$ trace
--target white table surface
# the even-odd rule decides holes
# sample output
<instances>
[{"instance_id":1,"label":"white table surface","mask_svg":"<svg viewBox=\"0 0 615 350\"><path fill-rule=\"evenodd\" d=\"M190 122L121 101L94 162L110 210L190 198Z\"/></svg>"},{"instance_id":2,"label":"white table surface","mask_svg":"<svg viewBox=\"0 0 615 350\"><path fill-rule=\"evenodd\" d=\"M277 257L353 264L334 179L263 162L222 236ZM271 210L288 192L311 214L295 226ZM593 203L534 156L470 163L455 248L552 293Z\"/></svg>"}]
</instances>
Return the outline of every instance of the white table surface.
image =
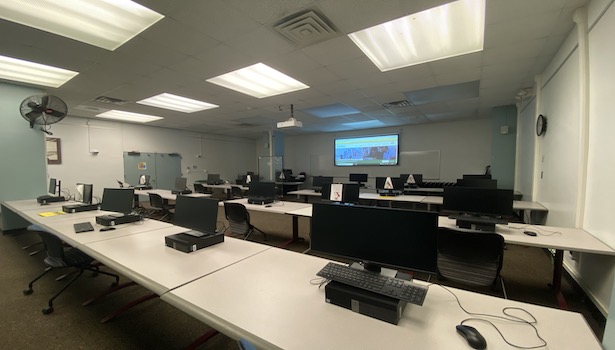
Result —
<instances>
[{"instance_id":1,"label":"white table surface","mask_svg":"<svg viewBox=\"0 0 615 350\"><path fill-rule=\"evenodd\" d=\"M69 201L59 202L55 202L44 205L39 204L36 199L28 199L24 200L20 200L8 201L2 202L2 205L10 209L16 213L20 214L17 212L29 210L52 211L60 210L63 205L71 204L75 204L78 202Z\"/></svg>"},{"instance_id":2,"label":"white table surface","mask_svg":"<svg viewBox=\"0 0 615 350\"><path fill-rule=\"evenodd\" d=\"M84 252L157 294L160 295L172 289L201 277L217 271L225 267L271 248L267 245L226 237L224 242L189 253L182 252L166 246L165 241L166 236L187 231L188 229L176 226L97 242L88 243L80 247Z\"/></svg>"},{"instance_id":3,"label":"white table surface","mask_svg":"<svg viewBox=\"0 0 615 350\"><path fill-rule=\"evenodd\" d=\"M173 194L171 190L159 189L151 189L149 190L135 190L135 194L137 195L144 196L148 196L150 192L151 193L157 194L161 196L163 199L172 200L176 200L177 195ZM211 197L211 194L197 193L192 192L194 193L187 194L183 194L183 196L196 197Z\"/></svg>"},{"instance_id":4,"label":"white table surface","mask_svg":"<svg viewBox=\"0 0 615 350\"><path fill-rule=\"evenodd\" d=\"M249 210L276 213L281 214L285 214L292 211L312 206L308 203L291 202L287 201L277 201L268 205L249 204L247 198L240 198L242 199L230 200L225 202L238 203L242 204ZM219 204L223 207L223 201Z\"/></svg>"},{"instance_id":5,"label":"white table surface","mask_svg":"<svg viewBox=\"0 0 615 350\"><path fill-rule=\"evenodd\" d=\"M408 195L386 196L382 196L377 193L360 193L359 198L362 199L375 200L388 201L411 202L416 203L420 203L427 196L417 195Z\"/></svg>"},{"instance_id":6,"label":"white table surface","mask_svg":"<svg viewBox=\"0 0 615 350\"><path fill-rule=\"evenodd\" d=\"M398 325L389 324L325 302L325 290L309 283L328 260L279 249L271 249L164 294L162 299L209 325L234 338L245 337L259 347L271 349L469 349L468 344L456 333L455 326L468 317L457 305L452 295L437 286L431 286L423 306L408 305ZM516 302L480 294L453 289L465 307L475 312L500 313L504 306L522 307L532 313L538 321L537 327L541 336L547 340L550 349L601 349L600 344L582 316L576 313ZM510 341L527 346L539 344L532 328L526 325L497 322ZM510 349L490 326L481 323L473 324L487 340L488 349Z\"/></svg>"},{"instance_id":7,"label":"white table surface","mask_svg":"<svg viewBox=\"0 0 615 350\"><path fill-rule=\"evenodd\" d=\"M312 217L313 206L311 204L310 206L294 210L287 212L286 214L297 216L308 217Z\"/></svg>"}]
</instances>

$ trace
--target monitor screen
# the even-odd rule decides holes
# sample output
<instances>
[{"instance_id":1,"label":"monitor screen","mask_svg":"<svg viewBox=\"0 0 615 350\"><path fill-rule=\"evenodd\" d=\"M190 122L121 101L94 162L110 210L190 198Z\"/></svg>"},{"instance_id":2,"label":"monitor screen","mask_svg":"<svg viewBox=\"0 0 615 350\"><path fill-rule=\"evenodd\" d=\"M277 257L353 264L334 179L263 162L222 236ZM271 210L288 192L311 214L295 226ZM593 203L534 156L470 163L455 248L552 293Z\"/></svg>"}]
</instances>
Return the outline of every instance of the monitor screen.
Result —
<instances>
[{"instance_id":1,"label":"monitor screen","mask_svg":"<svg viewBox=\"0 0 615 350\"><path fill-rule=\"evenodd\" d=\"M76 186L76 190L75 201L77 201L81 202L85 204L90 204L92 203L93 191L93 186L92 184L88 184L78 183Z\"/></svg>"},{"instance_id":2,"label":"monitor screen","mask_svg":"<svg viewBox=\"0 0 615 350\"><path fill-rule=\"evenodd\" d=\"M311 225L311 250L326 254L394 268L432 273L436 273L437 259L437 238L438 212L419 211L358 205L351 206L323 203L314 203Z\"/></svg>"},{"instance_id":3,"label":"monitor screen","mask_svg":"<svg viewBox=\"0 0 615 350\"><path fill-rule=\"evenodd\" d=\"M323 184L322 189L321 199L344 203L353 203L355 204L359 202L360 185L357 183L347 183L343 184Z\"/></svg>"},{"instance_id":4,"label":"monitor screen","mask_svg":"<svg viewBox=\"0 0 615 350\"><path fill-rule=\"evenodd\" d=\"M381 190L403 190L404 186L404 184L401 178L389 177L376 177L376 189Z\"/></svg>"},{"instance_id":5,"label":"monitor screen","mask_svg":"<svg viewBox=\"0 0 615 350\"><path fill-rule=\"evenodd\" d=\"M314 176L312 181L312 185L313 189L318 190L320 190L325 184L329 184L333 183L333 177L331 176Z\"/></svg>"},{"instance_id":6,"label":"monitor screen","mask_svg":"<svg viewBox=\"0 0 615 350\"><path fill-rule=\"evenodd\" d=\"M208 174L207 177L207 182L219 182L220 180L220 174Z\"/></svg>"},{"instance_id":7,"label":"monitor screen","mask_svg":"<svg viewBox=\"0 0 615 350\"><path fill-rule=\"evenodd\" d=\"M218 213L218 205L219 203L217 199L198 197L183 196L179 195L176 200L175 211L173 222L172 224L207 233L215 233Z\"/></svg>"},{"instance_id":8,"label":"monitor screen","mask_svg":"<svg viewBox=\"0 0 615 350\"><path fill-rule=\"evenodd\" d=\"M446 215L453 214L464 214L489 216L501 218L513 218L513 190L481 188L463 187L453 186L444 188L443 197L442 213Z\"/></svg>"},{"instance_id":9,"label":"monitor screen","mask_svg":"<svg viewBox=\"0 0 615 350\"><path fill-rule=\"evenodd\" d=\"M142 174L139 178L139 184L142 185L149 185L150 183L150 175Z\"/></svg>"},{"instance_id":10,"label":"monitor screen","mask_svg":"<svg viewBox=\"0 0 615 350\"><path fill-rule=\"evenodd\" d=\"M131 213L133 205L134 195L134 189L122 188L105 188L103 191L103 196L101 206L101 210L117 212L127 214Z\"/></svg>"},{"instance_id":11,"label":"monitor screen","mask_svg":"<svg viewBox=\"0 0 615 350\"><path fill-rule=\"evenodd\" d=\"M185 190L187 187L187 179L182 177L176 177L175 180L175 189L178 190Z\"/></svg>"},{"instance_id":12,"label":"monitor screen","mask_svg":"<svg viewBox=\"0 0 615 350\"><path fill-rule=\"evenodd\" d=\"M274 182L252 182L249 187L248 197L257 197L274 198L275 196L276 186Z\"/></svg>"},{"instance_id":13,"label":"monitor screen","mask_svg":"<svg viewBox=\"0 0 615 350\"><path fill-rule=\"evenodd\" d=\"M334 144L334 152L335 166L354 166L377 165L398 165L399 151L399 134L392 134L390 135L369 136L335 139Z\"/></svg>"},{"instance_id":14,"label":"monitor screen","mask_svg":"<svg viewBox=\"0 0 615 350\"><path fill-rule=\"evenodd\" d=\"M350 173L349 176L349 181L363 183L368 181L368 174L364 173Z\"/></svg>"},{"instance_id":15,"label":"monitor screen","mask_svg":"<svg viewBox=\"0 0 615 350\"><path fill-rule=\"evenodd\" d=\"M49 180L49 184L48 193L55 195L56 191L57 183L55 178L50 178Z\"/></svg>"},{"instance_id":16,"label":"monitor screen","mask_svg":"<svg viewBox=\"0 0 615 350\"><path fill-rule=\"evenodd\" d=\"M464 179L458 179L456 185L456 186L461 187L486 188L495 189L497 188L497 180L493 179L473 178L466 178Z\"/></svg>"}]
</instances>

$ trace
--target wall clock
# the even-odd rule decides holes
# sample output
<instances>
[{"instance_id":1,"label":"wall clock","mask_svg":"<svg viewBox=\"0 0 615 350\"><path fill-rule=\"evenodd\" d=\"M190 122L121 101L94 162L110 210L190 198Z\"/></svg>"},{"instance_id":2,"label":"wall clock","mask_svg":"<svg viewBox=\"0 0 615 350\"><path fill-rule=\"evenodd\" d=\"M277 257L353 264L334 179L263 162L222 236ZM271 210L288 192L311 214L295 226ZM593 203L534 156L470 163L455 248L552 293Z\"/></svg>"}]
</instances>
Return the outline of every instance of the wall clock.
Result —
<instances>
[{"instance_id":1,"label":"wall clock","mask_svg":"<svg viewBox=\"0 0 615 350\"><path fill-rule=\"evenodd\" d=\"M547 127L547 120L545 116L541 114L541 115L538 116L536 123L536 132L537 136L540 136L545 134Z\"/></svg>"}]
</instances>

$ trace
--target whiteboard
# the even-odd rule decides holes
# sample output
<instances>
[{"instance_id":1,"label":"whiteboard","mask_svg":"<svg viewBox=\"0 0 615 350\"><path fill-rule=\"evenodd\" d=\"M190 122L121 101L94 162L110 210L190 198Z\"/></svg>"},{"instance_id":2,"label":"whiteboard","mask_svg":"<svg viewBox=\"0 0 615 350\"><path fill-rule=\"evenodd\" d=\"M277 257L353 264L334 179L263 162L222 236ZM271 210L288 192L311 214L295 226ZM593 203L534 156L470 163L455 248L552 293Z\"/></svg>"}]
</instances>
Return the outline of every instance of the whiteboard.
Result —
<instances>
[{"instance_id":1,"label":"whiteboard","mask_svg":"<svg viewBox=\"0 0 615 350\"><path fill-rule=\"evenodd\" d=\"M400 166L411 171L409 173L423 174L423 179L440 179L440 150L430 150L428 151L414 151L400 152Z\"/></svg>"}]
</instances>

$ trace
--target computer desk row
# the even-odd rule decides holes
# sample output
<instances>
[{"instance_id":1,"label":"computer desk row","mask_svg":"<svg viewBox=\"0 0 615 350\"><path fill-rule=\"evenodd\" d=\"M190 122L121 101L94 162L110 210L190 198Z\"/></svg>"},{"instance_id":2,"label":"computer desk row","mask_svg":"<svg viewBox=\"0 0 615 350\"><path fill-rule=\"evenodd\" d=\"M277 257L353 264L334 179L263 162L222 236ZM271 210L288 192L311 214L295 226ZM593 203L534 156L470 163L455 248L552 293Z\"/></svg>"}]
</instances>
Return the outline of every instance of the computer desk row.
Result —
<instances>
[{"instance_id":1,"label":"computer desk row","mask_svg":"<svg viewBox=\"0 0 615 350\"><path fill-rule=\"evenodd\" d=\"M604 243L600 240L583 229L577 228L569 228L539 225L534 225L519 223L510 223L507 225L496 225L496 233L500 234L504 237L505 243L517 245L551 249L555 250L553 265L552 287L556 296L559 306L563 309L567 309L567 304L561 292L561 282L563 270L563 261L564 251L572 251L602 255L615 255L615 250ZM305 207L286 213L295 217L312 217L312 207ZM439 216L439 226L444 227L456 227L456 220L443 216ZM531 236L524 233L524 231L532 231L538 234L535 236Z\"/></svg>"},{"instance_id":2,"label":"computer desk row","mask_svg":"<svg viewBox=\"0 0 615 350\"><path fill-rule=\"evenodd\" d=\"M44 227L106 265L160 295L162 299L232 338L246 338L260 348L275 349L302 349L325 348L345 349L370 348L406 349L410 347L436 349L465 348L468 344L456 333L455 326L469 316L460 309L454 296L440 286L431 285L423 306L408 305L398 325L386 323L325 302L324 289L312 283L317 273L329 260L226 237L225 242L188 254L166 247L163 240L166 235L182 232L183 228L151 220L138 224L126 224L113 231L101 232L97 231L75 234L71 224L86 220L86 213L60 215L45 217L37 214L54 210L53 206L16 210L20 205L3 202L3 209L15 210L25 218ZM450 288L464 308L472 312L502 315L503 307L520 307L531 313L538 321L532 325L517 322L495 321L510 342L527 346L541 344L534 332L534 326L550 348L568 348L601 349L600 344L582 316L576 313L517 302ZM478 328L487 341L489 349L509 349L495 329L479 321L468 323ZM95 211L90 213L90 220L105 212Z\"/></svg>"}]
</instances>

